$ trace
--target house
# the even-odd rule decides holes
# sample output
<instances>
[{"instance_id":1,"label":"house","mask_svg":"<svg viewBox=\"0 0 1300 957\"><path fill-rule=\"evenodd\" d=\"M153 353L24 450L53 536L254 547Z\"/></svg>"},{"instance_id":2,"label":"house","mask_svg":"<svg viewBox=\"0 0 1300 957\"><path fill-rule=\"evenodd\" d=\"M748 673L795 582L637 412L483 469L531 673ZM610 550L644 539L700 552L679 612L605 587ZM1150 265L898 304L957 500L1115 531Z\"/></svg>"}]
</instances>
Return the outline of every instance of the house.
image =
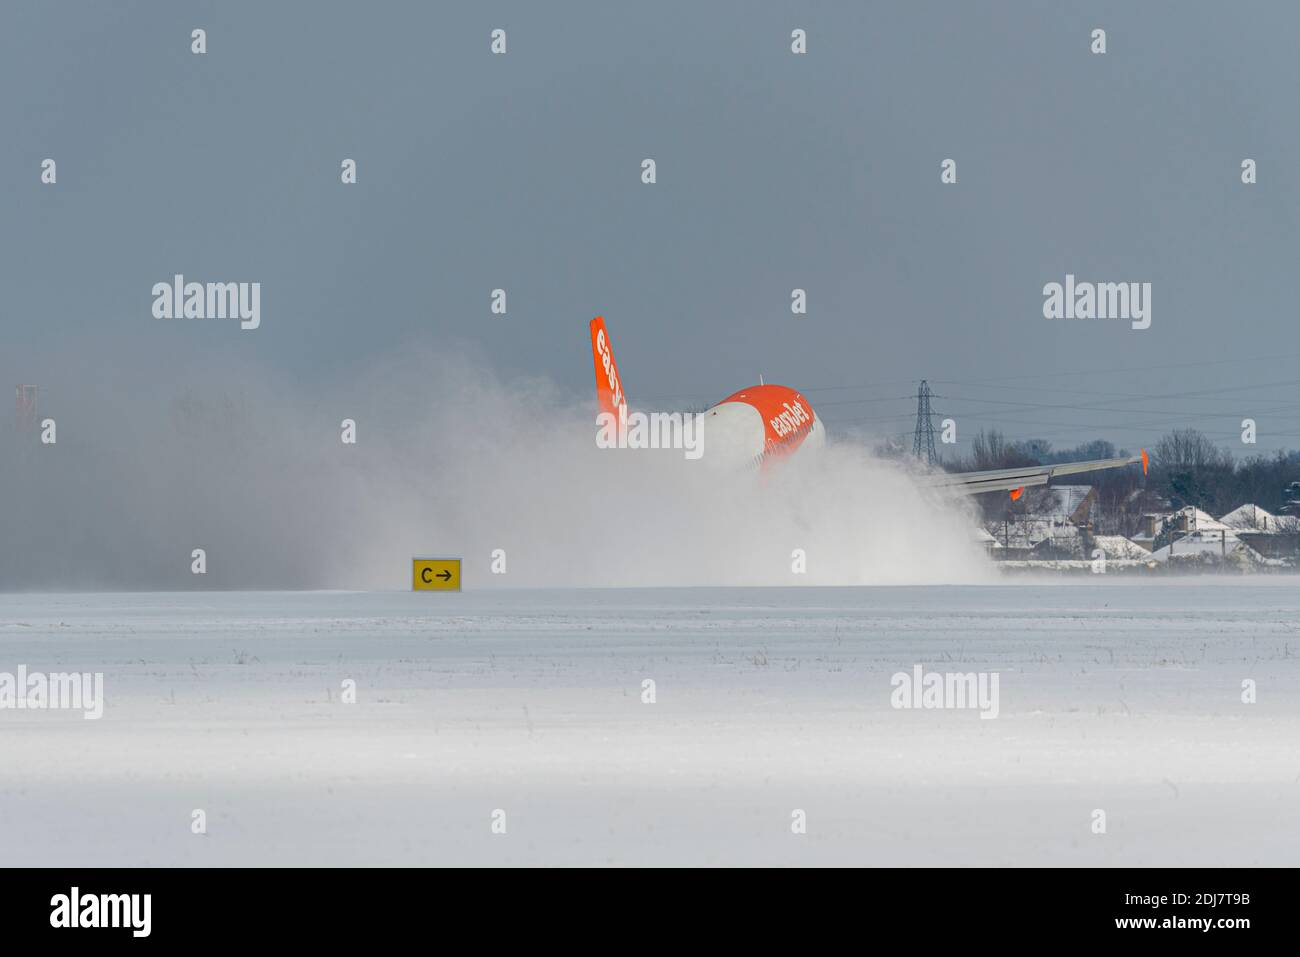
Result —
<instances>
[{"instance_id":1,"label":"house","mask_svg":"<svg viewBox=\"0 0 1300 957\"><path fill-rule=\"evenodd\" d=\"M1300 530L1300 519L1294 516L1277 516L1252 503L1247 503L1218 519L1220 523L1236 531L1254 532L1267 534L1294 533Z\"/></svg>"},{"instance_id":2,"label":"house","mask_svg":"<svg viewBox=\"0 0 1300 957\"><path fill-rule=\"evenodd\" d=\"M1295 559L1300 556L1300 518L1288 515L1276 516L1249 502L1223 516L1219 521L1232 529L1241 540L1265 557L1276 559Z\"/></svg>"},{"instance_id":3,"label":"house","mask_svg":"<svg viewBox=\"0 0 1300 957\"><path fill-rule=\"evenodd\" d=\"M1121 535L1098 535L1092 537L1093 547L1100 550L1105 556L1108 561L1151 561L1149 550Z\"/></svg>"},{"instance_id":4,"label":"house","mask_svg":"<svg viewBox=\"0 0 1300 957\"><path fill-rule=\"evenodd\" d=\"M1086 529L1066 524L1054 524L1050 529L1049 533L1032 547L1030 557L1038 559L1052 560L1073 559L1090 559Z\"/></svg>"},{"instance_id":5,"label":"house","mask_svg":"<svg viewBox=\"0 0 1300 957\"><path fill-rule=\"evenodd\" d=\"M988 552L1003 548L1002 543L998 540L984 528L976 527L973 531L973 538L975 542L983 547Z\"/></svg>"},{"instance_id":6,"label":"house","mask_svg":"<svg viewBox=\"0 0 1300 957\"><path fill-rule=\"evenodd\" d=\"M1058 485L1040 489L1033 511L1012 521L990 522L984 527L1002 547L998 559L1041 561L1092 560L1098 548L1109 560L1128 561L1147 558L1148 549L1140 549L1121 535L1094 536L1093 532L1100 515L1097 488L1087 485Z\"/></svg>"},{"instance_id":7,"label":"house","mask_svg":"<svg viewBox=\"0 0 1300 957\"><path fill-rule=\"evenodd\" d=\"M1222 562L1240 565L1260 566L1281 564L1276 561L1267 558L1238 537L1235 533L1225 527L1214 529L1193 531L1152 552L1150 557L1157 562L1212 564Z\"/></svg>"},{"instance_id":8,"label":"house","mask_svg":"<svg viewBox=\"0 0 1300 957\"><path fill-rule=\"evenodd\" d=\"M1130 537L1131 541L1149 550L1153 550L1156 540L1164 532L1170 531L1187 535L1199 532L1217 533L1222 531L1231 532L1235 530L1195 506L1187 506L1167 513L1155 512L1144 513L1140 519L1138 532Z\"/></svg>"},{"instance_id":9,"label":"house","mask_svg":"<svg viewBox=\"0 0 1300 957\"><path fill-rule=\"evenodd\" d=\"M1039 514L1055 520L1060 523L1076 526L1092 525L1097 517L1098 505L1098 497L1096 488L1088 485L1055 485L1044 490L1046 497L1043 505L1039 510Z\"/></svg>"},{"instance_id":10,"label":"house","mask_svg":"<svg viewBox=\"0 0 1300 957\"><path fill-rule=\"evenodd\" d=\"M1161 532L1165 521L1169 517L1167 513L1148 512L1140 515L1138 532L1129 537L1131 541L1149 552L1153 549L1155 540Z\"/></svg>"},{"instance_id":11,"label":"house","mask_svg":"<svg viewBox=\"0 0 1300 957\"><path fill-rule=\"evenodd\" d=\"M1207 532L1230 531L1229 527L1202 510L1193 506L1187 506L1173 513L1178 531L1190 533L1195 532Z\"/></svg>"},{"instance_id":12,"label":"house","mask_svg":"<svg viewBox=\"0 0 1300 957\"><path fill-rule=\"evenodd\" d=\"M1002 547L997 557L1001 559L1017 558L1022 559L1031 557L1031 552L1042 543L1051 539L1056 526L1052 521L1038 518L1023 518L1015 521L986 523L984 528Z\"/></svg>"}]
</instances>

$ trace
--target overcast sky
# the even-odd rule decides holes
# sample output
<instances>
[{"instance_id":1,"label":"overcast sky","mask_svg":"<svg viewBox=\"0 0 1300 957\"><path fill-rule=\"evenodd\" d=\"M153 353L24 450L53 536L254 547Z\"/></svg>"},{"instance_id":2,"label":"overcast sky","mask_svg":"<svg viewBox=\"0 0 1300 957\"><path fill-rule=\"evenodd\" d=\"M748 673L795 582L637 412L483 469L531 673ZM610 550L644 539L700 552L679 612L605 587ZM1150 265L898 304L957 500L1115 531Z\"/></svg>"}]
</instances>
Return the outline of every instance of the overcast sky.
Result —
<instances>
[{"instance_id":1,"label":"overcast sky","mask_svg":"<svg viewBox=\"0 0 1300 957\"><path fill-rule=\"evenodd\" d=\"M1050 438L1058 447L1100 437L1136 447L1175 425L1198 425L1241 453L1300 444L1295 286L1300 141L1296 5L1180 3L864 3L526 3L4 3L0 19L0 383L37 382L64 417L75 417L87 366L123 370L123 395L142 377L222 362L313 394L334 388L360 367L422 346L478 353L505 376L542 375L578 396L593 389L586 321L605 314L631 402L716 399L763 376L805 390L833 429L855 423L879 434L910 430L916 380L928 377L964 443L982 426ZM151 316L151 286L180 273L193 280L261 282L261 327L161 321ZM1044 319L1042 286L1069 273L1086 280L1151 282L1152 325ZM1248 416L1260 421L1257 448L1231 441ZM792 288L808 290L808 316L791 316ZM507 316L489 313L490 290L507 290ZM491 29L507 30L507 55L489 52ZM358 184L340 184L342 159L358 161ZM40 184L40 162L57 160L57 185ZM207 29L208 53L190 53L193 28ZM807 30L808 54L791 54L792 29ZM1242 185L1240 162L1257 160L1258 184ZM1107 53L1090 53L1090 31L1106 29ZM657 161L657 184L641 184L641 160ZM957 184L940 184L940 163L956 160Z\"/></svg>"}]
</instances>

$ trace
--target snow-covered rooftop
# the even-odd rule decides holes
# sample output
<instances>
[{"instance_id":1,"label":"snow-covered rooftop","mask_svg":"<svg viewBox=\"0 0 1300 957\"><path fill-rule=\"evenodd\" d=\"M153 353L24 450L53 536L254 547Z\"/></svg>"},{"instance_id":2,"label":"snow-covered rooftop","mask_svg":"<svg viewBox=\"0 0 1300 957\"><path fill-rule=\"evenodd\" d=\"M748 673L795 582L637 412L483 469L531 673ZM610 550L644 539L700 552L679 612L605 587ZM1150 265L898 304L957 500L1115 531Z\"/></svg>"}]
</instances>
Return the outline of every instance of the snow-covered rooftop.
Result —
<instances>
[{"instance_id":1,"label":"snow-covered rooftop","mask_svg":"<svg viewBox=\"0 0 1300 957\"><path fill-rule=\"evenodd\" d=\"M1058 524L1048 519L1022 519L1005 524L1000 522L989 523L985 528L997 541L1011 548L1031 548L1052 537L1058 531ZM1075 529L1068 527L1068 531L1073 533Z\"/></svg>"},{"instance_id":2,"label":"snow-covered rooftop","mask_svg":"<svg viewBox=\"0 0 1300 957\"><path fill-rule=\"evenodd\" d=\"M1118 535L1098 535L1094 537L1095 546L1101 550L1107 559L1118 560L1130 559L1137 560L1149 560L1151 556L1147 550L1124 536Z\"/></svg>"},{"instance_id":3,"label":"snow-covered rooftop","mask_svg":"<svg viewBox=\"0 0 1300 957\"><path fill-rule=\"evenodd\" d=\"M1230 529L1227 525L1223 524L1208 513L1194 506L1186 506L1173 514L1186 517L1188 531L1220 531Z\"/></svg>"},{"instance_id":4,"label":"snow-covered rooftop","mask_svg":"<svg viewBox=\"0 0 1300 957\"><path fill-rule=\"evenodd\" d=\"M1248 503L1224 515L1218 522L1234 530L1271 533L1300 531L1300 524L1294 516L1276 516L1252 503Z\"/></svg>"},{"instance_id":5,"label":"snow-covered rooftop","mask_svg":"<svg viewBox=\"0 0 1300 957\"><path fill-rule=\"evenodd\" d=\"M1092 485L1054 485L1045 490L1055 498L1055 502L1050 509L1053 514L1063 517L1071 516L1082 504L1092 490Z\"/></svg>"},{"instance_id":6,"label":"snow-covered rooftop","mask_svg":"<svg viewBox=\"0 0 1300 957\"><path fill-rule=\"evenodd\" d=\"M1271 564L1261 554L1242 541L1232 531L1222 528L1215 530L1203 530L1189 533L1164 547L1153 551L1150 556L1155 561L1163 563L1168 561L1172 555L1175 559L1198 555L1207 557L1220 555L1259 564Z\"/></svg>"}]
</instances>

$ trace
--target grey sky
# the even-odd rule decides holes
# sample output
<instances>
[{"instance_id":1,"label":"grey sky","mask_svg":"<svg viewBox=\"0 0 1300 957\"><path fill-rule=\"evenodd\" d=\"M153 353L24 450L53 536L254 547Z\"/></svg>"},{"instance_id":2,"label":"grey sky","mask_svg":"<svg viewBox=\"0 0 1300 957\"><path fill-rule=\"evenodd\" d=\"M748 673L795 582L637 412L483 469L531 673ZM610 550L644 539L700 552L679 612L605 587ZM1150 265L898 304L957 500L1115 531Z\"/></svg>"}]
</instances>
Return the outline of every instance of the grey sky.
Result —
<instances>
[{"instance_id":1,"label":"grey sky","mask_svg":"<svg viewBox=\"0 0 1300 957\"><path fill-rule=\"evenodd\" d=\"M763 376L807 390L828 423L854 421L877 433L909 430L913 382L928 376L966 441L984 425L1065 445L1103 436L1134 446L1174 425L1197 425L1228 440L1242 416L1260 419L1259 450L1299 445L1294 298L1300 128L1295 122L1297 8L1291 4L832 3L8 3L0 14L0 278L0 383L37 382L67 419L88 365L124 371L123 394L155 369L181 375L193 364L257 371L309 394L329 392L361 366L423 346L478 352L505 375L538 374L581 396L592 390L586 320L605 314L630 398L720 397ZM1140 333L1121 323L1045 321L1040 288L1069 271L1082 279L1153 282L1153 326ZM180 271L190 279L262 282L262 328L153 320L150 287ZM499 285L509 296L508 318L489 315L488 292ZM808 319L790 316L791 288L808 289ZM489 31L508 30L508 55L489 54ZM1241 158L1259 161L1259 184L1240 184ZM342 158L358 160L359 184L339 184ZM1109 53L1089 53L1089 30L1107 29ZM58 185L39 184L39 162L57 159ZM789 53L792 28L808 30L809 54ZM189 53L192 28L208 30L209 53ZM940 185L939 163L957 160L958 185ZM639 183L642 158L658 161L658 184ZM1168 369L1178 364L1259 357L1257 362ZM1144 413L1052 408L1076 403ZM1194 391L1187 399L1129 398Z\"/></svg>"}]
</instances>

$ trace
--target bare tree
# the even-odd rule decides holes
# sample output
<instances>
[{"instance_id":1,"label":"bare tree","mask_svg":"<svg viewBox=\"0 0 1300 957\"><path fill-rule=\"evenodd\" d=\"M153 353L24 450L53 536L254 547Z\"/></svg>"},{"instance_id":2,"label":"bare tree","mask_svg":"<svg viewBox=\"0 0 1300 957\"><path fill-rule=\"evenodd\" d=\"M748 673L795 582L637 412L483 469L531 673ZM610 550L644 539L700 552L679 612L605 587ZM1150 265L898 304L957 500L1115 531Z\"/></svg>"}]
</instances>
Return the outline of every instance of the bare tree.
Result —
<instances>
[{"instance_id":1,"label":"bare tree","mask_svg":"<svg viewBox=\"0 0 1300 957\"><path fill-rule=\"evenodd\" d=\"M1159 440L1154 451L1154 484L1165 492L1175 507L1193 505L1218 514L1230 508L1234 482L1233 458L1196 429L1181 429L1167 434Z\"/></svg>"},{"instance_id":2,"label":"bare tree","mask_svg":"<svg viewBox=\"0 0 1300 957\"><path fill-rule=\"evenodd\" d=\"M1154 451L1154 456L1158 465L1171 470L1184 469L1200 469L1231 464L1230 454L1220 449L1210 440L1197 430L1188 428L1171 432L1159 439Z\"/></svg>"},{"instance_id":3,"label":"bare tree","mask_svg":"<svg viewBox=\"0 0 1300 957\"><path fill-rule=\"evenodd\" d=\"M981 430L972 441L973 470L977 471L1031 466L1040 464L1038 459L1027 453L1025 449L1017 443L1008 442L1003 434L997 430Z\"/></svg>"}]
</instances>

